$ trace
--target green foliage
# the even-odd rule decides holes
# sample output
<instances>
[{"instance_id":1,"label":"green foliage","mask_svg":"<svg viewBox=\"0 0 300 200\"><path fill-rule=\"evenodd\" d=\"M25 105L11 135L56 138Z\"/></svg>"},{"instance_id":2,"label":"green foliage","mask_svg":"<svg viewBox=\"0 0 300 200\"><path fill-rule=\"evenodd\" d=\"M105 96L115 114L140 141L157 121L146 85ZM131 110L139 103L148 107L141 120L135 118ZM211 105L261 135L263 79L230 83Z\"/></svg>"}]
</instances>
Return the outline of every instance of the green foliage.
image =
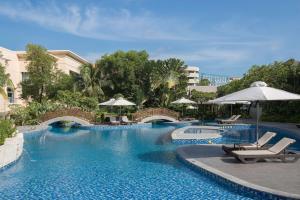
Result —
<instances>
[{"instance_id":1,"label":"green foliage","mask_svg":"<svg viewBox=\"0 0 300 200\"><path fill-rule=\"evenodd\" d=\"M118 51L110 55L106 55L96 62L95 67L98 72L97 78L108 84L101 86L105 95L111 97L117 94L123 94L125 98L136 102L139 107L144 105L149 106L167 106L172 100L185 94L188 80L184 71L184 63L180 60L172 58L165 60L148 60L148 54L144 51L130 51L126 52Z\"/></svg>"},{"instance_id":2,"label":"green foliage","mask_svg":"<svg viewBox=\"0 0 300 200\"><path fill-rule=\"evenodd\" d=\"M55 76L51 85L49 85L48 90L49 91L48 94L47 99L52 99L56 97L58 91L63 90L67 90L74 91L77 89L76 84L76 79L75 75L70 74L70 75L64 73L58 70L57 71L55 74Z\"/></svg>"},{"instance_id":3,"label":"green foliage","mask_svg":"<svg viewBox=\"0 0 300 200\"><path fill-rule=\"evenodd\" d=\"M186 74L184 70L184 62L178 59L170 58L171 59L163 60L151 61L150 64L151 69L148 75L150 79L149 81L148 98L148 106L154 106L167 107L171 102L180 97L186 95L186 90L188 79Z\"/></svg>"},{"instance_id":4,"label":"green foliage","mask_svg":"<svg viewBox=\"0 0 300 200\"><path fill-rule=\"evenodd\" d=\"M5 69L5 68L0 62L0 87L4 87L7 83L9 80L9 74L6 74Z\"/></svg>"},{"instance_id":5,"label":"green foliage","mask_svg":"<svg viewBox=\"0 0 300 200\"><path fill-rule=\"evenodd\" d=\"M49 111L53 111L63 107L62 106L62 105L58 103L50 101L43 101L42 103L36 102L35 101L30 103L25 107L16 105L12 106L11 107L11 117L14 121L16 125L34 125L38 124L38 118L45 113Z\"/></svg>"},{"instance_id":6,"label":"green foliage","mask_svg":"<svg viewBox=\"0 0 300 200\"><path fill-rule=\"evenodd\" d=\"M94 97L88 97L84 96L81 92L61 91L58 91L57 97L56 97L58 102L59 102L67 107L77 107L81 108L86 111L92 111L97 109L98 107L98 102L96 98Z\"/></svg>"},{"instance_id":7,"label":"green foliage","mask_svg":"<svg viewBox=\"0 0 300 200\"><path fill-rule=\"evenodd\" d=\"M10 75L8 74L6 74L5 70L5 66L3 66L0 62L0 95L1 95L5 98L7 98L7 95L5 89L2 87L6 86L9 86L13 88L14 88L14 86L11 80L10 79ZM1 53L0 55L1 57Z\"/></svg>"},{"instance_id":8,"label":"green foliage","mask_svg":"<svg viewBox=\"0 0 300 200\"><path fill-rule=\"evenodd\" d=\"M216 96L216 94L214 93L206 93L194 90L192 90L191 93L191 99L195 101L196 102L206 102L215 98Z\"/></svg>"},{"instance_id":9,"label":"green foliage","mask_svg":"<svg viewBox=\"0 0 300 200\"><path fill-rule=\"evenodd\" d=\"M5 139L13 136L13 134L16 130L16 129L12 121L8 120L0 120L0 145L3 145L5 141Z\"/></svg>"},{"instance_id":10,"label":"green foliage","mask_svg":"<svg viewBox=\"0 0 300 200\"><path fill-rule=\"evenodd\" d=\"M264 81L271 87L277 88L291 92L300 94L300 63L292 59L282 62L275 62L271 64L267 65L263 65L259 66L255 65L246 73L242 79L233 81L226 85L222 86L218 88L218 96L222 96L248 87L254 82L257 81ZM272 121L291 122L300 122L300 116L299 118L300 108L300 102L286 102L267 102L263 104L263 110L264 112L262 118L264 120Z\"/></svg>"},{"instance_id":11,"label":"green foliage","mask_svg":"<svg viewBox=\"0 0 300 200\"><path fill-rule=\"evenodd\" d=\"M141 71L147 62L148 60L148 54L144 51L130 51L126 52L122 51L118 51L114 53L109 55L104 55L100 60L96 61L95 67L101 69L99 70L106 76L102 78L110 83L103 87L104 93L109 96L113 96L115 94L120 93L129 99L133 99L133 96L135 88L141 86L142 83L137 80Z\"/></svg>"},{"instance_id":12,"label":"green foliage","mask_svg":"<svg viewBox=\"0 0 300 200\"><path fill-rule=\"evenodd\" d=\"M191 98L192 100L201 104L201 103L206 102L215 98L216 96L216 94L214 93L206 93L194 90L192 90L191 93ZM213 119L215 118L215 114L208 109L206 109L207 106L211 106L209 105L199 105L199 108L197 113L196 111L196 116L197 118L206 119Z\"/></svg>"},{"instance_id":13,"label":"green foliage","mask_svg":"<svg viewBox=\"0 0 300 200\"><path fill-rule=\"evenodd\" d=\"M47 96L49 92L49 88L53 83L55 79L56 63L55 58L48 54L46 49L43 47L38 45L28 44L26 47L26 60L28 61L28 65L26 67L28 74L29 78L21 83L22 87L22 97L25 98L31 97L38 102L42 102L43 98Z\"/></svg>"},{"instance_id":14,"label":"green foliage","mask_svg":"<svg viewBox=\"0 0 300 200\"><path fill-rule=\"evenodd\" d=\"M199 85L204 86L209 86L210 85L210 81L207 79L201 79L199 83Z\"/></svg>"},{"instance_id":15,"label":"green foliage","mask_svg":"<svg viewBox=\"0 0 300 200\"><path fill-rule=\"evenodd\" d=\"M124 98L124 95L123 95L119 93L117 94L116 94L112 97L115 99L122 98L120 97Z\"/></svg>"},{"instance_id":16,"label":"green foliage","mask_svg":"<svg viewBox=\"0 0 300 200\"><path fill-rule=\"evenodd\" d=\"M89 63L81 66L80 71L80 77L78 82L77 83L79 87L84 94L89 97L94 97L100 99L104 96L104 91L103 93L102 87L107 85L109 83L106 81L104 81L102 74L101 68L99 67L95 67L91 64Z\"/></svg>"}]
</instances>

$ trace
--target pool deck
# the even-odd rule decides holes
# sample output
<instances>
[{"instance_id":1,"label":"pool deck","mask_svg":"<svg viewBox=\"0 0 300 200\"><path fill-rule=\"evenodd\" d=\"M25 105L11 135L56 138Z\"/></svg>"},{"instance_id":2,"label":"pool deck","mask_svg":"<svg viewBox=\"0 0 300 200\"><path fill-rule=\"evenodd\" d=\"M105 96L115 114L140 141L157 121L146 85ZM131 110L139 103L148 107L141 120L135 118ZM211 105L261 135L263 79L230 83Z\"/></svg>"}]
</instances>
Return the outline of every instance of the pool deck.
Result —
<instances>
[{"instance_id":1,"label":"pool deck","mask_svg":"<svg viewBox=\"0 0 300 200\"><path fill-rule=\"evenodd\" d=\"M213 145L192 145L180 147L176 150L179 157L195 167L198 167L237 184L259 191L261 191L273 194L277 196L296 199L300 199L300 160L294 163L270 162L260 162L252 164L243 164L236 160L235 158L225 155L220 145Z\"/></svg>"}]
</instances>

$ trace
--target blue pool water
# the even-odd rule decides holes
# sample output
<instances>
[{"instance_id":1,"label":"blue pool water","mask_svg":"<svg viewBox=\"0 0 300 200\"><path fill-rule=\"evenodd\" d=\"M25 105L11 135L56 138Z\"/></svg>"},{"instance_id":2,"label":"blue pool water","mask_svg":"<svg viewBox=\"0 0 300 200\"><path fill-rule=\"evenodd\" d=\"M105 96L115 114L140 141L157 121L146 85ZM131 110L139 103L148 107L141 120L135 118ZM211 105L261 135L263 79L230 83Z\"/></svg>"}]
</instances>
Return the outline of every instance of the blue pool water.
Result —
<instances>
[{"instance_id":1,"label":"blue pool water","mask_svg":"<svg viewBox=\"0 0 300 200\"><path fill-rule=\"evenodd\" d=\"M255 143L256 139L256 127L253 125L237 125L225 129L225 130L220 133L223 137L211 140L184 140L176 141L176 144L206 144L210 142L217 144L221 144L248 143ZM300 151L300 139L299 134L296 134L292 132L277 128L264 126L260 126L259 131L259 137L261 137L265 132L270 131L275 132L276 136L268 143L270 144L274 144L284 137L294 138L297 141L288 148L292 150Z\"/></svg>"},{"instance_id":2,"label":"blue pool water","mask_svg":"<svg viewBox=\"0 0 300 200\"><path fill-rule=\"evenodd\" d=\"M105 199L249 199L245 194L223 185L209 177L197 171L192 170L177 159L174 151L177 146L168 141L166 135L176 127L157 125L146 127L103 129L65 129L55 128L42 132L25 134L24 152L21 158L12 166L0 172L0 199L7 199Z\"/></svg>"},{"instance_id":3,"label":"blue pool water","mask_svg":"<svg viewBox=\"0 0 300 200\"><path fill-rule=\"evenodd\" d=\"M238 126L225 130L222 139L217 142L223 144L244 143L254 143L256 140L256 127L253 125L240 125L242 126ZM259 137L263 135L266 131L271 131L276 133L276 136L268 143L270 144L274 144L284 137L294 138L297 141L289 147L289 149L294 150L300 150L300 141L299 134L296 134L292 132L277 128L264 126L260 126L259 131Z\"/></svg>"}]
</instances>

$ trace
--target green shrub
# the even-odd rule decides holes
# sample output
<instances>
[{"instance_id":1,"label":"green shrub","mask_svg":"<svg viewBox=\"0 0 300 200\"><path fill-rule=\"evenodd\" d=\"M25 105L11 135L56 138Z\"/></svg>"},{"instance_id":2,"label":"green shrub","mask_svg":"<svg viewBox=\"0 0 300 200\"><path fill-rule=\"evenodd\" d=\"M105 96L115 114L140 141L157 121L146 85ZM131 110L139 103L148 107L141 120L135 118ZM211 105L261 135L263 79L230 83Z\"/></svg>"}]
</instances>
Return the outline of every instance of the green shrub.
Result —
<instances>
[{"instance_id":1,"label":"green shrub","mask_svg":"<svg viewBox=\"0 0 300 200\"><path fill-rule=\"evenodd\" d=\"M62 105L58 103L49 101L43 101L42 103L34 102L29 103L26 107L20 106L12 106L11 109L11 119L13 119L16 125L34 125L38 124L38 118L45 113L49 111L54 111L62 107Z\"/></svg>"},{"instance_id":2,"label":"green shrub","mask_svg":"<svg viewBox=\"0 0 300 200\"><path fill-rule=\"evenodd\" d=\"M300 115L298 114L293 115L289 116L286 116L278 114L270 114L266 113L268 114L263 114L261 118L262 121L271 122L279 122L286 123L284 122L295 123L299 123L300 121Z\"/></svg>"},{"instance_id":3,"label":"green shrub","mask_svg":"<svg viewBox=\"0 0 300 200\"><path fill-rule=\"evenodd\" d=\"M14 132L16 131L16 129L12 121L8 120L0 120L0 145L4 144L6 138L12 137Z\"/></svg>"},{"instance_id":4,"label":"green shrub","mask_svg":"<svg viewBox=\"0 0 300 200\"><path fill-rule=\"evenodd\" d=\"M68 107L78 107L86 111L95 111L98 107L98 103L97 99L93 97L89 97L83 96L84 95L80 92L62 91L58 91L57 97L57 101L62 104L66 105Z\"/></svg>"}]
</instances>

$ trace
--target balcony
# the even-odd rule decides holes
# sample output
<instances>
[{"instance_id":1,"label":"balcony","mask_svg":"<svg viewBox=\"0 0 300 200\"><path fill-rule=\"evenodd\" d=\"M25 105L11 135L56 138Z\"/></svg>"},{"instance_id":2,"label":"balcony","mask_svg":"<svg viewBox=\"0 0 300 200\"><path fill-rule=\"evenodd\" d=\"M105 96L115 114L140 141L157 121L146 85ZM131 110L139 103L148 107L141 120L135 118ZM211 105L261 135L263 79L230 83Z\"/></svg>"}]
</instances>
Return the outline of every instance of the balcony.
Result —
<instances>
[{"instance_id":1,"label":"balcony","mask_svg":"<svg viewBox=\"0 0 300 200\"><path fill-rule=\"evenodd\" d=\"M186 76L189 78L199 78L199 73L190 73Z\"/></svg>"}]
</instances>

